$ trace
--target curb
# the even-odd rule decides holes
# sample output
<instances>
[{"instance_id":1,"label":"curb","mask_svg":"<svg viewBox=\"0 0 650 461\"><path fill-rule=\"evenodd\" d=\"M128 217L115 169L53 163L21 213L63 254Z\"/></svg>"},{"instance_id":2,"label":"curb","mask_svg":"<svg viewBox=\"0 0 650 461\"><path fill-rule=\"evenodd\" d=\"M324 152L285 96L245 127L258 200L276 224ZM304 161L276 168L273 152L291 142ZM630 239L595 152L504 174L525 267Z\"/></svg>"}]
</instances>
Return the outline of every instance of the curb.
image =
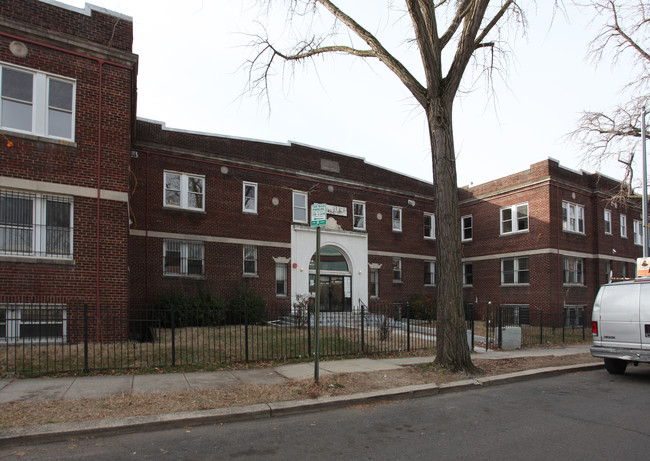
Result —
<instances>
[{"instance_id":1,"label":"curb","mask_svg":"<svg viewBox=\"0 0 650 461\"><path fill-rule=\"evenodd\" d=\"M423 397L475 389L486 386L491 386L519 382L541 377L550 377L575 372L589 371L604 368L603 363L589 363L583 364L544 368L482 378L468 379L439 385L433 384L423 384L354 394L343 396L325 397L314 399L278 402L237 407L227 407L201 411L107 419L70 423L63 423L4 430L0 432L0 448L28 444L39 444L79 438L116 435L140 432L261 419L343 408L363 404L377 403Z\"/></svg>"}]
</instances>

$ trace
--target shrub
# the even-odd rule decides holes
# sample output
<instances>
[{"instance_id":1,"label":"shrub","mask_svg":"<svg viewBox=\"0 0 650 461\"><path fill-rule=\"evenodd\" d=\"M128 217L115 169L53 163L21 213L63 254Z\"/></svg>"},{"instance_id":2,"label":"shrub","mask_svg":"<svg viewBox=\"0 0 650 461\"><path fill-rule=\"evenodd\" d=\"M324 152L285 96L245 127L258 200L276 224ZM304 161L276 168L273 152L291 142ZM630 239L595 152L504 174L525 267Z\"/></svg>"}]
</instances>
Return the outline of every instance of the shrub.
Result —
<instances>
[{"instance_id":1,"label":"shrub","mask_svg":"<svg viewBox=\"0 0 650 461\"><path fill-rule=\"evenodd\" d=\"M259 295L252 290L247 288L239 288L233 298L228 304L228 322L235 324L243 324L247 315L248 324L262 324L266 322L267 317L266 304L264 298Z\"/></svg>"},{"instance_id":2,"label":"shrub","mask_svg":"<svg viewBox=\"0 0 650 461\"><path fill-rule=\"evenodd\" d=\"M428 293L423 293L425 294L413 296L410 300L409 318L418 320L431 321L435 320L437 317L437 309L432 295Z\"/></svg>"},{"instance_id":3,"label":"shrub","mask_svg":"<svg viewBox=\"0 0 650 461\"><path fill-rule=\"evenodd\" d=\"M172 324L172 312L174 320L174 326L179 328L191 326L216 326L224 323L226 308L226 303L224 299L217 295L206 293L191 297L181 292L176 292L172 293L167 293L160 296L154 307L154 317L160 321L163 328L170 328Z\"/></svg>"}]
</instances>

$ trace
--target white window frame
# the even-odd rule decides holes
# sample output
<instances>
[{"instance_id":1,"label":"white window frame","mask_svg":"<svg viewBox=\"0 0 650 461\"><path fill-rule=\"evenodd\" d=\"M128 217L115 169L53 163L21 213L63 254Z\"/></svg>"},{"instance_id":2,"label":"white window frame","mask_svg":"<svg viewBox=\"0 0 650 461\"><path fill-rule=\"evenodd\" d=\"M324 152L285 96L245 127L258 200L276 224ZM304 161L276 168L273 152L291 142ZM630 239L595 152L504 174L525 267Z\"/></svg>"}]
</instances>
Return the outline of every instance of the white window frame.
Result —
<instances>
[{"instance_id":1,"label":"white window frame","mask_svg":"<svg viewBox=\"0 0 650 461\"><path fill-rule=\"evenodd\" d=\"M243 245L243 265L242 267L244 276L257 276L258 272L258 256L257 247L253 245ZM253 266L253 271L247 269L247 262L249 266L251 262Z\"/></svg>"},{"instance_id":2,"label":"white window frame","mask_svg":"<svg viewBox=\"0 0 650 461\"><path fill-rule=\"evenodd\" d=\"M163 177L163 206L166 208L171 208L195 211L205 211L205 176L201 175L197 175L168 170L165 170ZM189 198L191 194L201 196L201 203L199 207L190 206L190 202ZM172 176L178 176L179 180L179 189L174 189L169 187L168 178ZM200 181L201 187L201 192L190 191L190 180L196 180ZM168 200L169 194L178 192L178 203Z\"/></svg>"},{"instance_id":3,"label":"white window frame","mask_svg":"<svg viewBox=\"0 0 650 461\"><path fill-rule=\"evenodd\" d=\"M636 245L640 245L640 247L643 243L643 232L642 221L638 220L633 220L633 228L634 244Z\"/></svg>"},{"instance_id":4,"label":"white window frame","mask_svg":"<svg viewBox=\"0 0 650 461\"><path fill-rule=\"evenodd\" d=\"M577 233L583 235L585 234L585 221L584 206L582 205L566 201L562 201L562 228L564 232Z\"/></svg>"},{"instance_id":5,"label":"white window frame","mask_svg":"<svg viewBox=\"0 0 650 461\"><path fill-rule=\"evenodd\" d=\"M461 241L465 242L472 241L473 237L473 219L472 215L466 215L461 217ZM469 230L469 237L466 237L465 230ZM469 222L469 226L465 225L468 220Z\"/></svg>"},{"instance_id":6,"label":"white window frame","mask_svg":"<svg viewBox=\"0 0 650 461\"><path fill-rule=\"evenodd\" d=\"M424 286L435 286L436 277L435 270L435 261L424 261Z\"/></svg>"},{"instance_id":7,"label":"white window frame","mask_svg":"<svg viewBox=\"0 0 650 461\"><path fill-rule=\"evenodd\" d=\"M564 285L578 285L582 286L585 285L584 275L585 273L585 262L583 258L569 257L563 257L563 279Z\"/></svg>"},{"instance_id":8,"label":"white window frame","mask_svg":"<svg viewBox=\"0 0 650 461\"><path fill-rule=\"evenodd\" d=\"M67 304L13 303L6 303L0 304L0 328L3 329L4 336L0 335L0 343L15 343L19 342L23 343L46 342L50 343L54 341L65 343L67 339ZM32 324L45 325L61 325L62 329L62 335L52 335L35 337L29 336L21 336L21 327L24 325L34 325ZM41 317L45 311L45 318L41 318L39 323L28 319L24 319L23 312L30 310L38 311ZM55 318L46 313L51 311L58 312L62 315L56 315Z\"/></svg>"},{"instance_id":9,"label":"white window frame","mask_svg":"<svg viewBox=\"0 0 650 461\"><path fill-rule=\"evenodd\" d=\"M242 212L252 214L256 214L258 209L258 184L251 182L243 182L242 187ZM247 196L247 189L250 189L254 192L252 197ZM246 201L250 198L250 202Z\"/></svg>"},{"instance_id":10,"label":"white window frame","mask_svg":"<svg viewBox=\"0 0 650 461\"><path fill-rule=\"evenodd\" d=\"M423 222L424 238L430 240L435 240L436 236L435 227L435 218L434 214L430 213L424 213L423 218ZM428 232L427 234L427 219L430 220Z\"/></svg>"},{"instance_id":11,"label":"white window frame","mask_svg":"<svg viewBox=\"0 0 650 461\"><path fill-rule=\"evenodd\" d=\"M620 225L620 236L623 238L628 238L627 235L627 219L626 215L621 214L619 219Z\"/></svg>"},{"instance_id":12,"label":"white window frame","mask_svg":"<svg viewBox=\"0 0 650 461\"><path fill-rule=\"evenodd\" d=\"M284 263L276 263L276 297L286 297L288 294L288 265Z\"/></svg>"},{"instance_id":13,"label":"white window frame","mask_svg":"<svg viewBox=\"0 0 650 461\"><path fill-rule=\"evenodd\" d=\"M292 216L293 222L303 223L307 223L309 219L309 215L308 210L309 209L308 202L308 194L304 192L293 191L292 198ZM304 198L304 207L296 203L296 197L300 197ZM300 216L297 216L297 211L301 211L304 215L304 219L301 219Z\"/></svg>"},{"instance_id":14,"label":"white window frame","mask_svg":"<svg viewBox=\"0 0 650 461\"><path fill-rule=\"evenodd\" d=\"M366 203L361 201L352 201L353 225L353 230L366 230Z\"/></svg>"},{"instance_id":15,"label":"white window frame","mask_svg":"<svg viewBox=\"0 0 650 461\"><path fill-rule=\"evenodd\" d=\"M163 275L167 276L196 278L205 276L205 245L203 241L193 240L165 239L163 242ZM178 267L177 271L168 269L168 253L178 252L179 264L173 266L169 265L169 267ZM190 273L190 260L195 261L201 261L201 268L200 273Z\"/></svg>"},{"instance_id":16,"label":"white window frame","mask_svg":"<svg viewBox=\"0 0 650 461\"><path fill-rule=\"evenodd\" d=\"M462 263L462 274L463 286L473 286L473 261L470 261ZM467 272L467 267L471 267L472 269L471 271ZM471 275L471 280L468 280L468 273L470 277Z\"/></svg>"},{"instance_id":17,"label":"white window frame","mask_svg":"<svg viewBox=\"0 0 650 461\"><path fill-rule=\"evenodd\" d=\"M505 258L501 260L501 284L510 286L513 285L530 285L530 261L529 257L516 257L514 258ZM511 261L513 262L513 281L505 282L506 277L505 276L506 272L504 268L505 263ZM525 259L527 268L521 268L522 263ZM525 281L521 281L522 277L524 273L526 274Z\"/></svg>"},{"instance_id":18,"label":"white window frame","mask_svg":"<svg viewBox=\"0 0 650 461\"><path fill-rule=\"evenodd\" d=\"M513 205L500 208L500 235L508 235L517 233L528 232L530 226L528 202L524 202ZM519 217L519 210L525 206L525 218ZM504 214L507 210L510 214L510 219L504 219ZM505 223L510 223L510 230L506 230ZM522 219L525 219L525 227L522 221Z\"/></svg>"},{"instance_id":19,"label":"white window frame","mask_svg":"<svg viewBox=\"0 0 650 461\"><path fill-rule=\"evenodd\" d=\"M3 214L8 212L0 208L0 255L61 259L72 259L74 254L74 201L72 197L56 196L34 193L27 193L8 190L0 190L0 206L2 206L2 200L13 199L31 202L31 223L22 224L10 221L12 216ZM69 205L69 221L67 226L48 225L48 203L63 203ZM54 245L54 251L47 243L63 239L63 244ZM22 244L18 247L15 246L22 240Z\"/></svg>"},{"instance_id":20,"label":"white window frame","mask_svg":"<svg viewBox=\"0 0 650 461\"><path fill-rule=\"evenodd\" d=\"M402 208L400 207L392 207L391 217L392 227L392 231L395 232L402 232Z\"/></svg>"},{"instance_id":21,"label":"white window frame","mask_svg":"<svg viewBox=\"0 0 650 461\"><path fill-rule=\"evenodd\" d=\"M393 258L393 282L401 282L403 281L402 260L401 258Z\"/></svg>"},{"instance_id":22,"label":"white window frame","mask_svg":"<svg viewBox=\"0 0 650 461\"><path fill-rule=\"evenodd\" d=\"M611 210L605 209L604 212L604 233L607 235L612 235L612 215Z\"/></svg>"},{"instance_id":23,"label":"white window frame","mask_svg":"<svg viewBox=\"0 0 650 461\"><path fill-rule=\"evenodd\" d=\"M37 136L74 142L75 136L76 102L76 80L27 68L0 63L0 128L12 132L29 134ZM4 74L3 69L32 75L32 88L31 101L24 99L19 99L9 96L5 96L2 79ZM4 118L5 110L11 111L12 106L30 106L31 120L29 129L9 125ZM71 95L70 107L64 107L50 106L50 92L52 82L60 82L71 86ZM59 117L65 113L64 117L69 118L70 130L69 135L53 134L49 133L54 125L51 121L55 116Z\"/></svg>"}]
</instances>

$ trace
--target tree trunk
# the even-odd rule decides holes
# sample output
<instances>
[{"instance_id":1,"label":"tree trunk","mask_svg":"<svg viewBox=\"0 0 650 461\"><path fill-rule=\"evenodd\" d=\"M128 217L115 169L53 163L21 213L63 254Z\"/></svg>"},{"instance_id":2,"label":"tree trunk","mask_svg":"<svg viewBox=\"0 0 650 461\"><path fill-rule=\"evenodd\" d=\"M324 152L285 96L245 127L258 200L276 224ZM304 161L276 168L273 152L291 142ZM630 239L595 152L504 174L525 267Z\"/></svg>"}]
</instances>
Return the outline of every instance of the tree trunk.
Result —
<instances>
[{"instance_id":1,"label":"tree trunk","mask_svg":"<svg viewBox=\"0 0 650 461\"><path fill-rule=\"evenodd\" d=\"M476 370L471 360L467 342L465 316L462 295L462 277L459 206L457 188L457 179L452 121L452 103L446 104L439 98L431 102L427 110L427 115L432 153L437 243L437 271L438 275L437 288L437 349L436 362L439 366L456 371L471 371Z\"/></svg>"}]
</instances>

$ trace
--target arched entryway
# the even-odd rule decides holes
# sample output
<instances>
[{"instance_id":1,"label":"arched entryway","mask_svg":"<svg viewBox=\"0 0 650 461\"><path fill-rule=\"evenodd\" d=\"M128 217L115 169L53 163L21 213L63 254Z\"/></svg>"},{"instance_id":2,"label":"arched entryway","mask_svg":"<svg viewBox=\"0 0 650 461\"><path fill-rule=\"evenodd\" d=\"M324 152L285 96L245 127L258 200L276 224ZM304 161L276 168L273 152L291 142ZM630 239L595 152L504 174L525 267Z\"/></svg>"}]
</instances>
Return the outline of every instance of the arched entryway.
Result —
<instances>
[{"instance_id":1,"label":"arched entryway","mask_svg":"<svg viewBox=\"0 0 650 461\"><path fill-rule=\"evenodd\" d=\"M320 309L323 311L329 311L340 312L352 310L352 277L347 259L337 248L331 247L321 247L320 264L320 285L319 289L320 303ZM309 288L310 294L315 295L316 289L316 274L315 255L313 255L310 262L309 269Z\"/></svg>"}]
</instances>

